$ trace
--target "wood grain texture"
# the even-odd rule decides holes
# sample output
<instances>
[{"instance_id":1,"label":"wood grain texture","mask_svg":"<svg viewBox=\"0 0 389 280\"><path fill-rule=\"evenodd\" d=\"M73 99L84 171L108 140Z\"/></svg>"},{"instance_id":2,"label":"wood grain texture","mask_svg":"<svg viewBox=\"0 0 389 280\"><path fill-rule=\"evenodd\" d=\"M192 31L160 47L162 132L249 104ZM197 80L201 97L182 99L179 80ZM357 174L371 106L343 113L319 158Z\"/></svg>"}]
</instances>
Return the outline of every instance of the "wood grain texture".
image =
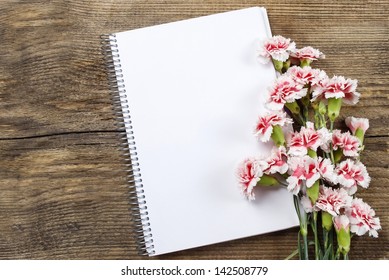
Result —
<instances>
[{"instance_id":1,"label":"wood grain texture","mask_svg":"<svg viewBox=\"0 0 389 280\"><path fill-rule=\"evenodd\" d=\"M99 35L253 6L263 6L267 8L273 33L293 38L299 46L312 45L325 53L328 57L317 65L326 70L329 75L336 74L358 79L362 98L357 106L344 108L342 117L352 115L370 118L371 129L368 131L363 159L372 178L371 187L360 194L376 209L383 228L378 239L364 237L354 239L351 259L389 259L388 247L389 211L389 169L388 154L389 148L388 107L389 103L388 80L388 1L318 1L312 4L305 1L224 1L220 0L182 1L114 1L38 0L30 1L2 0L0 7L0 37L1 41L0 64L0 259L142 259L137 255L131 233L132 224L129 217L127 189L112 112L104 64L100 51ZM223 243L161 256L160 259L283 259L296 247L297 229L290 230Z\"/></svg>"}]
</instances>

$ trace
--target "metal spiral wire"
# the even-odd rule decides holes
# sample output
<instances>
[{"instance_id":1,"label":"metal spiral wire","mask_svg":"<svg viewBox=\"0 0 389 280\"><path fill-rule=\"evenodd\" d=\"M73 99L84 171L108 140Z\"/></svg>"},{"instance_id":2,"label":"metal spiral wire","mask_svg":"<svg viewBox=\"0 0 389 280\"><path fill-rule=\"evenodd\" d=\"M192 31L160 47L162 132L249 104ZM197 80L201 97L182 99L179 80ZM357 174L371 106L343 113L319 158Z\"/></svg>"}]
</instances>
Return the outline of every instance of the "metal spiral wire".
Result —
<instances>
[{"instance_id":1,"label":"metal spiral wire","mask_svg":"<svg viewBox=\"0 0 389 280\"><path fill-rule=\"evenodd\" d=\"M137 245L137 250L140 255L151 255L155 254L153 241L146 203L141 176L135 143L135 138L133 134L131 118L120 61L119 51L115 34L105 34L101 36L102 52L105 58L106 64L106 68L108 75L108 82L111 92L111 98L120 140L120 149L123 153L127 175L127 182L129 186L129 201L130 209L134 226L134 232Z\"/></svg>"}]
</instances>

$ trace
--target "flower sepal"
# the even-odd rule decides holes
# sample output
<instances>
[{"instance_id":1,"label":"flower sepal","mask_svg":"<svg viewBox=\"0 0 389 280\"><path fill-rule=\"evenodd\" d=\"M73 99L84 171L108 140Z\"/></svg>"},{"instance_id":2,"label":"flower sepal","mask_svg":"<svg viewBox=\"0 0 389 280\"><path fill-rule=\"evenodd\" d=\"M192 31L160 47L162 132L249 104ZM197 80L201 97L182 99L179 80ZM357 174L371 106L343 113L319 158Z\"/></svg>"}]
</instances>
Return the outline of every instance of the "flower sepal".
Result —
<instances>
[{"instance_id":1,"label":"flower sepal","mask_svg":"<svg viewBox=\"0 0 389 280\"><path fill-rule=\"evenodd\" d=\"M284 134L280 125L275 125L272 132L271 137L274 142L278 147L283 146L285 146L285 139Z\"/></svg>"},{"instance_id":2,"label":"flower sepal","mask_svg":"<svg viewBox=\"0 0 389 280\"><path fill-rule=\"evenodd\" d=\"M265 174L263 174L263 175L259 180L257 184L257 185L264 186L272 186L279 185L279 182L273 177L269 175Z\"/></svg>"},{"instance_id":3,"label":"flower sepal","mask_svg":"<svg viewBox=\"0 0 389 280\"><path fill-rule=\"evenodd\" d=\"M313 204L316 202L319 196L319 191L320 187L319 180L317 180L311 187L306 190L308 196Z\"/></svg>"}]
</instances>

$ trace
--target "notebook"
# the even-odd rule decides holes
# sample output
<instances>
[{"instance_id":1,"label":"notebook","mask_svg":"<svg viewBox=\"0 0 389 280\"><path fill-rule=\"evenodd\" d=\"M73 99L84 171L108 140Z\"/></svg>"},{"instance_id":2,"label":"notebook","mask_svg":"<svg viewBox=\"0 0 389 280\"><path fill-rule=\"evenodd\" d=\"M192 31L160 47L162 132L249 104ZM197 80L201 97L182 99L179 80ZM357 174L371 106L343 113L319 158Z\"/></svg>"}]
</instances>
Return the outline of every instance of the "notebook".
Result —
<instances>
[{"instance_id":1,"label":"notebook","mask_svg":"<svg viewBox=\"0 0 389 280\"><path fill-rule=\"evenodd\" d=\"M258 7L249 8L102 36L114 102L122 128L124 155L128 161L130 201L137 238L139 253L151 256L277 231L298 225L291 194L281 188L257 189L255 201L249 201L243 197L238 187L236 176L236 167L246 156L270 154L271 144L261 144L253 135L253 128L258 116L265 111L264 104L266 90L273 82L276 76L272 66L258 63L255 52L259 41L271 36L266 10Z\"/></svg>"}]
</instances>

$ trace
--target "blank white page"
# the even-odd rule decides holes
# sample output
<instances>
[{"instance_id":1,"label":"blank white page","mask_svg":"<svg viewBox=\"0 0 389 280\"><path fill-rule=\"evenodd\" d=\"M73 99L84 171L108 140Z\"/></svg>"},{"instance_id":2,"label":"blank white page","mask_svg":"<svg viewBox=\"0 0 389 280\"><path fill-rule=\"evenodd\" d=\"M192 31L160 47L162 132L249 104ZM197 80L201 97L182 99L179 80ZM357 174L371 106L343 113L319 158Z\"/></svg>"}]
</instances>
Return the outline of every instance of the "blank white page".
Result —
<instances>
[{"instance_id":1,"label":"blank white page","mask_svg":"<svg viewBox=\"0 0 389 280\"><path fill-rule=\"evenodd\" d=\"M296 226L298 222L294 209L292 195L284 189L257 190L255 202L247 201L240 193L235 174L237 164L246 157L269 153L270 145L260 144L253 134L253 127L259 115L265 111L264 104L265 92L276 77L272 65L262 65L257 62L255 54L257 41L271 36L265 8L255 7L124 32L116 34L127 96L138 155L142 181L146 198L156 255L274 231Z\"/></svg>"}]
</instances>

